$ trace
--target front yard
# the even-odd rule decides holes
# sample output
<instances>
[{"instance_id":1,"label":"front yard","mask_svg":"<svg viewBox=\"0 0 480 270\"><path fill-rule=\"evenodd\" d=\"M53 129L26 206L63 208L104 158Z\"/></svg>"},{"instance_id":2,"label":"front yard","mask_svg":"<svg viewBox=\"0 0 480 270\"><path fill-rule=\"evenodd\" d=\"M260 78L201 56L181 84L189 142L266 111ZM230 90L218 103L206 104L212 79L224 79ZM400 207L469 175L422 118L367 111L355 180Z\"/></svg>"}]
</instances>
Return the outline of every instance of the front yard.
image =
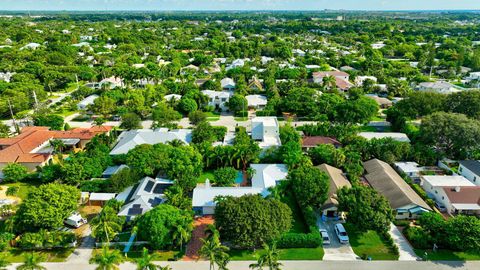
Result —
<instances>
[{"instance_id":1,"label":"front yard","mask_svg":"<svg viewBox=\"0 0 480 270\"><path fill-rule=\"evenodd\" d=\"M433 250L415 249L414 250L416 254L416 255L422 258L425 258L425 252L427 252L427 260L440 261L457 261L476 260L480 260L480 252L462 252L458 251L444 250L440 249L434 252Z\"/></svg>"},{"instance_id":2,"label":"front yard","mask_svg":"<svg viewBox=\"0 0 480 270\"><path fill-rule=\"evenodd\" d=\"M343 225L347 231L349 236L349 240L353 250L359 256L363 258L370 257L374 260L398 260L399 256L394 254L382 238L377 232L370 230L366 232L362 232L357 229L354 225L347 223Z\"/></svg>"},{"instance_id":3,"label":"front yard","mask_svg":"<svg viewBox=\"0 0 480 270\"><path fill-rule=\"evenodd\" d=\"M67 249L56 249L48 251L35 251L34 253L42 257L45 262L64 262L74 250L72 247ZM20 263L24 261L24 254L29 253L29 251L20 250L18 249L12 248L4 252L0 252L0 256L5 256L5 260L11 263Z\"/></svg>"},{"instance_id":4,"label":"front yard","mask_svg":"<svg viewBox=\"0 0 480 270\"><path fill-rule=\"evenodd\" d=\"M324 251L322 247L316 248L298 248L282 249L278 249L280 256L280 260L322 260L324 255ZM257 260L259 255L263 253L263 249L258 249L254 252L251 250L230 250L229 253L231 257L229 258L233 261L253 260Z\"/></svg>"}]
</instances>

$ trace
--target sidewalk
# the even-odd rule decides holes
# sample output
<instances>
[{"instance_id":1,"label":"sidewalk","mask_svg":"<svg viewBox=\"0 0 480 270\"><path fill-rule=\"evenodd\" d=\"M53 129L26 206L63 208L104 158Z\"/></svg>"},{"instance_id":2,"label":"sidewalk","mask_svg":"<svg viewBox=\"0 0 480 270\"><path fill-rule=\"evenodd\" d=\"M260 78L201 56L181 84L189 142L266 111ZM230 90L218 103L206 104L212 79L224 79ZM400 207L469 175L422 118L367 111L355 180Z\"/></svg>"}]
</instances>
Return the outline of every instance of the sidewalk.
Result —
<instances>
[{"instance_id":1,"label":"sidewalk","mask_svg":"<svg viewBox=\"0 0 480 270\"><path fill-rule=\"evenodd\" d=\"M411 245L410 244L397 227L392 223L389 232L393 240L398 247L399 249L399 261L415 261L419 259L420 259L415 253Z\"/></svg>"}]
</instances>

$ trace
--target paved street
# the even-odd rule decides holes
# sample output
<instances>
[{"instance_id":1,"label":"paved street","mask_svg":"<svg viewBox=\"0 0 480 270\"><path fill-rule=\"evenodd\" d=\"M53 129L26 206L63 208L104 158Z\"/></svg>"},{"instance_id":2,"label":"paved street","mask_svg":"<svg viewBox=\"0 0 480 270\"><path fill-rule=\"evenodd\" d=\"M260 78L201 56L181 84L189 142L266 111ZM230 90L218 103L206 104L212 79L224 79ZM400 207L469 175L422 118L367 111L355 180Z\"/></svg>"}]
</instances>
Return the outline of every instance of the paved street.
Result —
<instances>
[{"instance_id":1,"label":"paved street","mask_svg":"<svg viewBox=\"0 0 480 270\"><path fill-rule=\"evenodd\" d=\"M480 269L480 262L476 261L462 262L445 262L401 261L283 261L283 270L343 270L422 270L445 270L449 269L462 270L476 270ZM182 261L176 262L161 262L157 264L164 266L169 264L173 270L209 270L209 262L205 261L194 262ZM43 264L48 270L91 270L95 269L95 265L90 265L86 263L66 264L68 263L47 263ZM249 270L249 266L253 261L231 261L227 267L231 270ZM120 269L125 270L135 270L136 266L130 263L126 263L121 265ZM14 264L6 269L14 270L19 264Z\"/></svg>"},{"instance_id":2,"label":"paved street","mask_svg":"<svg viewBox=\"0 0 480 270\"><path fill-rule=\"evenodd\" d=\"M330 239L331 244L323 246L325 253L323 260L326 261L349 261L347 260L354 261L360 259L354 252L350 245L351 244L341 244L338 239L334 231L334 226L336 222L332 221L322 221L320 217L317 220L317 226L320 228L327 229Z\"/></svg>"},{"instance_id":3,"label":"paved street","mask_svg":"<svg viewBox=\"0 0 480 270\"><path fill-rule=\"evenodd\" d=\"M85 230L83 234L83 238L82 242L73 252L67 259L65 263L68 264L79 264L83 263L88 262L91 256L93 248L94 248L95 244L95 240L91 235L91 229L89 224L86 224L87 228Z\"/></svg>"}]
</instances>

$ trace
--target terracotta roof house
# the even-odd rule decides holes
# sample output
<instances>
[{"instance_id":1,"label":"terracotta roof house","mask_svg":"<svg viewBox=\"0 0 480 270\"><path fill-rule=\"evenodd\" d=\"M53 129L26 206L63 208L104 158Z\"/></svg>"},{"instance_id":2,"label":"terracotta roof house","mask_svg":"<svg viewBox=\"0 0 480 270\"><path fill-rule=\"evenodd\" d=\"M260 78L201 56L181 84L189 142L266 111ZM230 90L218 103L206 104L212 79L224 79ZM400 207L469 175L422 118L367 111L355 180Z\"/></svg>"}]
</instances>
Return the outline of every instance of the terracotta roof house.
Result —
<instances>
[{"instance_id":1,"label":"terracotta roof house","mask_svg":"<svg viewBox=\"0 0 480 270\"><path fill-rule=\"evenodd\" d=\"M323 82L323 78L325 77L332 76L335 78L337 87L342 91L346 91L352 87L353 87L353 84L349 82L349 74L345 72L341 71L321 71L319 72L314 72L312 75L314 84L315 83L322 84Z\"/></svg>"},{"instance_id":2,"label":"terracotta roof house","mask_svg":"<svg viewBox=\"0 0 480 270\"><path fill-rule=\"evenodd\" d=\"M373 159L363 163L363 165L367 173L365 177L369 184L389 201L390 205L396 212L396 219L414 219L421 215L421 214L432 210L428 205L396 172L389 164L377 159Z\"/></svg>"},{"instance_id":3,"label":"terracotta roof house","mask_svg":"<svg viewBox=\"0 0 480 270\"><path fill-rule=\"evenodd\" d=\"M328 194L328 198L320 210L322 211L322 217L332 218L339 216L338 209L338 205L337 190L343 187L351 187L350 183L343 173L343 171L327 164L324 164L317 166L317 167L328 175L330 180L330 184Z\"/></svg>"},{"instance_id":4,"label":"terracotta roof house","mask_svg":"<svg viewBox=\"0 0 480 270\"><path fill-rule=\"evenodd\" d=\"M445 194L444 199L442 202L446 207L448 212L452 214L460 214L473 215L480 216L480 186L470 186L468 187L443 187L443 191Z\"/></svg>"},{"instance_id":5,"label":"terracotta roof house","mask_svg":"<svg viewBox=\"0 0 480 270\"><path fill-rule=\"evenodd\" d=\"M47 127L27 127L23 128L20 134L14 137L0 139L0 169L11 163L20 163L32 171L38 166L43 166L47 161L51 159L53 150L50 146L50 140L55 139L63 140L64 144L73 148L82 148L94 137L99 134L108 132L113 128L108 126L98 126L90 128L78 128L67 131L55 131L51 130Z\"/></svg>"},{"instance_id":6,"label":"terracotta roof house","mask_svg":"<svg viewBox=\"0 0 480 270\"><path fill-rule=\"evenodd\" d=\"M337 140L335 138L323 136L305 136L302 140L302 148L306 150L308 150L322 144L330 144L338 148L342 146L342 144Z\"/></svg>"}]
</instances>

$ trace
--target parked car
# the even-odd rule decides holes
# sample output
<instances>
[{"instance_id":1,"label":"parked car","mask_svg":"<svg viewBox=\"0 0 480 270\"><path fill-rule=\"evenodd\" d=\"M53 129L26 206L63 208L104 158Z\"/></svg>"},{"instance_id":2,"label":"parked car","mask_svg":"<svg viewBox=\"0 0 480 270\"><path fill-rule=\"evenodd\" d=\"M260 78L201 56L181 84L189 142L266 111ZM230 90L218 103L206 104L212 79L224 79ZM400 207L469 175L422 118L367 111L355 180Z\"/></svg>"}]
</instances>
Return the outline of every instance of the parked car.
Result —
<instances>
[{"instance_id":1,"label":"parked car","mask_svg":"<svg viewBox=\"0 0 480 270\"><path fill-rule=\"evenodd\" d=\"M87 223L87 219L83 218L78 212L74 212L73 214L64 221L65 224L71 226L75 228L78 228L83 225Z\"/></svg>"},{"instance_id":2,"label":"parked car","mask_svg":"<svg viewBox=\"0 0 480 270\"><path fill-rule=\"evenodd\" d=\"M340 243L344 244L349 243L349 238L347 233L344 227L341 223L337 223L339 224L335 224L334 229L337 236L340 242Z\"/></svg>"},{"instance_id":3,"label":"parked car","mask_svg":"<svg viewBox=\"0 0 480 270\"><path fill-rule=\"evenodd\" d=\"M322 237L323 243L325 245L329 245L330 243L330 238L328 234L327 230L323 229L319 229L319 231Z\"/></svg>"},{"instance_id":4,"label":"parked car","mask_svg":"<svg viewBox=\"0 0 480 270\"><path fill-rule=\"evenodd\" d=\"M435 207L441 212L445 212L447 211L446 207L442 204L436 201L435 202Z\"/></svg>"}]
</instances>

